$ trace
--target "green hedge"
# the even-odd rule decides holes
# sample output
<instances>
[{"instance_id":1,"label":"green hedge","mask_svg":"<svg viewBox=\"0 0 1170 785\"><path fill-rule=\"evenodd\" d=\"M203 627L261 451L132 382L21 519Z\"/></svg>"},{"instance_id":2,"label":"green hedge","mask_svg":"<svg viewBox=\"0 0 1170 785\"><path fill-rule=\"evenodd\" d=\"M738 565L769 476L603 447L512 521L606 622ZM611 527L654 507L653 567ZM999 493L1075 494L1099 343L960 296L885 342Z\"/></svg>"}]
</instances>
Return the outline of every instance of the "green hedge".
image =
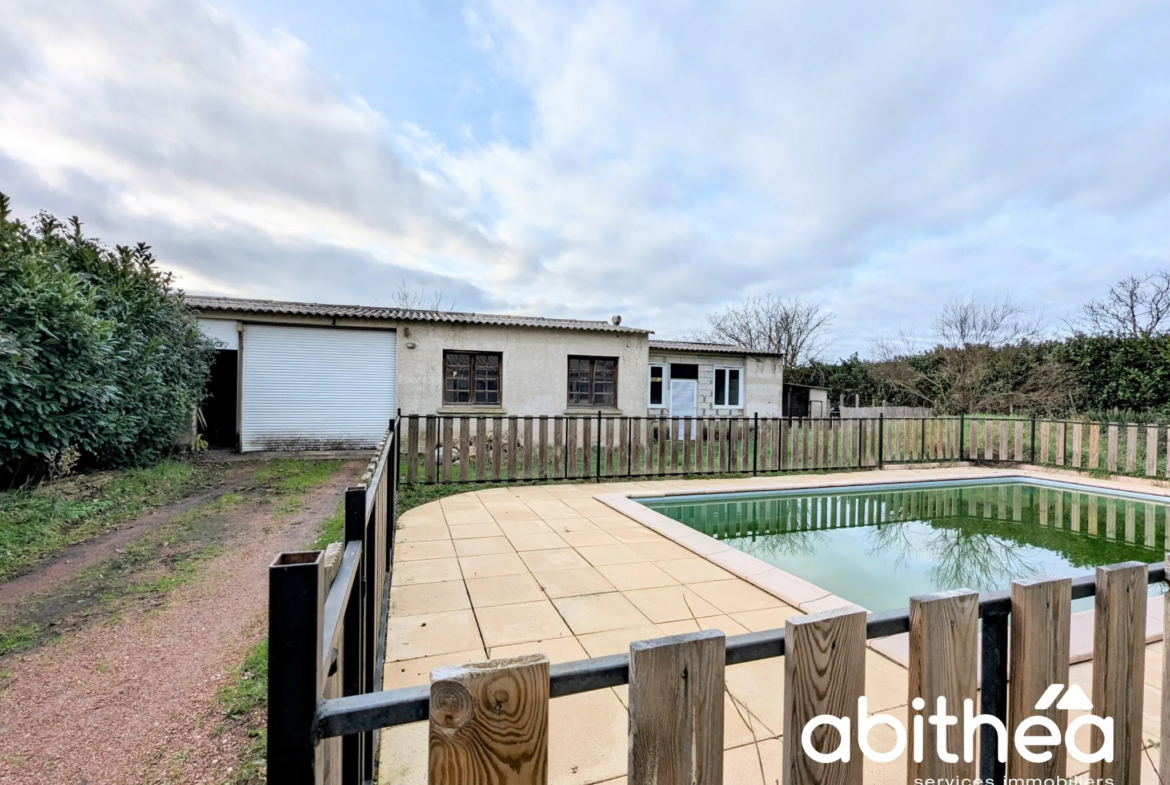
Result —
<instances>
[{"instance_id":1,"label":"green hedge","mask_svg":"<svg viewBox=\"0 0 1170 785\"><path fill-rule=\"evenodd\" d=\"M0 193L0 481L10 485L45 473L53 455L72 447L78 452L78 469L101 469L152 463L171 451L176 437L190 425L193 409L202 400L213 348L198 332L196 321L171 286L171 274L157 271L149 246L107 248L82 234L77 218L66 224L42 212L28 225L10 218L9 199Z\"/></svg>"}]
</instances>

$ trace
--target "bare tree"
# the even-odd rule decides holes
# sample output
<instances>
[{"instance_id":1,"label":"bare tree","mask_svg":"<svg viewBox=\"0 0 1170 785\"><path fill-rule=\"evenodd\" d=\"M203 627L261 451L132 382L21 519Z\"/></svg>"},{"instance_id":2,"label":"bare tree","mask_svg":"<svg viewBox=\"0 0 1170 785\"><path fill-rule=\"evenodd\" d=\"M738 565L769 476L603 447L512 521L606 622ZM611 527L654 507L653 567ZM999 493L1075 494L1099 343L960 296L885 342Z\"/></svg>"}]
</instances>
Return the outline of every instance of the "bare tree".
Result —
<instances>
[{"instance_id":1,"label":"bare tree","mask_svg":"<svg viewBox=\"0 0 1170 785\"><path fill-rule=\"evenodd\" d=\"M781 355L785 367L793 367L816 357L827 347L831 340L831 329L835 316L818 304L805 301L800 298L782 298L766 294L752 297L707 316L708 327L694 335L697 340L728 343L752 349Z\"/></svg>"},{"instance_id":2,"label":"bare tree","mask_svg":"<svg viewBox=\"0 0 1170 785\"><path fill-rule=\"evenodd\" d=\"M1155 273L1128 277L1111 286L1106 297L1088 302L1082 306L1081 324L1089 333L1136 338L1148 338L1165 333L1170 322L1170 272L1160 271Z\"/></svg>"},{"instance_id":3,"label":"bare tree","mask_svg":"<svg viewBox=\"0 0 1170 785\"><path fill-rule=\"evenodd\" d=\"M934 321L935 338L940 345L955 348L971 345L984 345L997 347L1037 338L1043 333L1043 319L1012 300L1009 295L997 300L982 301L975 298L947 301Z\"/></svg>"},{"instance_id":4,"label":"bare tree","mask_svg":"<svg viewBox=\"0 0 1170 785\"><path fill-rule=\"evenodd\" d=\"M396 290L392 295L392 300L394 307L413 310L454 311L456 304L455 300L447 301L442 290L429 290L412 286L402 277Z\"/></svg>"}]
</instances>

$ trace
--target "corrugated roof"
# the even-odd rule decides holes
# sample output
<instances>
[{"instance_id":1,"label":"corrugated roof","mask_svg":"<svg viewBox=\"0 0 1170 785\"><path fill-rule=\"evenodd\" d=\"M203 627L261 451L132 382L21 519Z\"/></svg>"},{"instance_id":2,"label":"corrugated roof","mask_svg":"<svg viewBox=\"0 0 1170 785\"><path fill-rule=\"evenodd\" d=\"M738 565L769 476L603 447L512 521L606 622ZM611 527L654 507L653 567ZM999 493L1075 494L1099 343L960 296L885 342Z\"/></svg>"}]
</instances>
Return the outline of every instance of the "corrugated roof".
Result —
<instances>
[{"instance_id":1,"label":"corrugated roof","mask_svg":"<svg viewBox=\"0 0 1170 785\"><path fill-rule=\"evenodd\" d=\"M184 300L192 308L200 312L219 311L282 315L337 317L361 319L381 319L397 321L416 321L579 330L647 334L653 331L617 325L604 321L566 319L410 309L387 307L340 305L187 295Z\"/></svg>"},{"instance_id":2,"label":"corrugated roof","mask_svg":"<svg viewBox=\"0 0 1170 785\"><path fill-rule=\"evenodd\" d=\"M651 339L649 342L651 350L660 350L688 352L780 357L781 353L754 350L743 346L706 342L661 340Z\"/></svg>"}]
</instances>

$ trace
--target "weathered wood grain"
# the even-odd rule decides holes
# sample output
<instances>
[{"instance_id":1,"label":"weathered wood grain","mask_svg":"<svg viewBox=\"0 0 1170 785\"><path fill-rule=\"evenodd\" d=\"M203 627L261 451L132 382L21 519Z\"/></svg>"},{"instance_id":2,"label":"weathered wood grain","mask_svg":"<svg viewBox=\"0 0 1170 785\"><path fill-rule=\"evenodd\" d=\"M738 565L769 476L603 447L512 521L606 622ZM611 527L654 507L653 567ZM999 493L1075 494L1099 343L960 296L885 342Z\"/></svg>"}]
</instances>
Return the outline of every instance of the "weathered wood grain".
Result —
<instances>
[{"instance_id":1,"label":"weathered wood grain","mask_svg":"<svg viewBox=\"0 0 1170 785\"><path fill-rule=\"evenodd\" d=\"M723 632L713 630L630 643L628 780L631 785L720 785L723 781L723 743L725 640Z\"/></svg>"},{"instance_id":2,"label":"weathered wood grain","mask_svg":"<svg viewBox=\"0 0 1170 785\"><path fill-rule=\"evenodd\" d=\"M432 785L545 785L548 780L549 661L547 655L537 654L459 666L437 668L431 673L428 782Z\"/></svg>"},{"instance_id":3,"label":"weathered wood grain","mask_svg":"<svg viewBox=\"0 0 1170 785\"><path fill-rule=\"evenodd\" d=\"M804 728L813 718L823 714L851 718L852 727L857 728L857 702L865 688L865 633L866 611L858 606L847 606L818 614L789 618L786 623L786 653L784 659L784 691L783 784L788 785L852 785L861 782L863 761L854 731L843 743L837 730L823 725L811 733L811 745L820 752L835 750L842 743L849 744L851 760L822 763L814 760L806 754L801 744Z\"/></svg>"},{"instance_id":4,"label":"weathered wood grain","mask_svg":"<svg viewBox=\"0 0 1170 785\"><path fill-rule=\"evenodd\" d=\"M935 713L939 698L945 698L948 712L959 715L964 699L975 699L977 687L978 593L961 589L910 598L910 653L908 698L913 708L916 699L923 700L923 716ZM945 762L937 753L937 726L924 723L922 762L915 761L913 754L908 757L907 780L950 778L954 781L975 778L976 760L964 761L962 753L962 734L959 725L951 726L944 731L947 751L958 754L956 762Z\"/></svg>"},{"instance_id":5,"label":"weathered wood grain","mask_svg":"<svg viewBox=\"0 0 1170 785\"><path fill-rule=\"evenodd\" d=\"M449 483L452 478L452 474L454 439L454 422L452 416L442 416L442 430L441 443L442 459L441 463L442 469L442 482Z\"/></svg>"},{"instance_id":6,"label":"weathered wood grain","mask_svg":"<svg viewBox=\"0 0 1170 785\"><path fill-rule=\"evenodd\" d=\"M1100 781L1110 779L1116 783L1139 783L1141 776L1142 718L1143 711L1147 586L1147 565L1137 562L1129 562L1096 569L1096 585L1092 701L1094 715L1114 718L1114 753L1112 761L1099 761L1090 764L1090 777ZM1098 749L1101 743L1100 732L1093 729L1091 749Z\"/></svg>"},{"instance_id":7,"label":"weathered wood grain","mask_svg":"<svg viewBox=\"0 0 1170 785\"><path fill-rule=\"evenodd\" d=\"M1044 716L1056 724L1062 737L1067 726L1067 711L1056 709L1056 701L1046 710L1036 710L1037 703L1052 684L1069 684L1071 591L1071 578L1042 577L1034 579L1012 581L1011 587L1010 660L1011 688L1009 694L1008 734L1003 740L1008 750L1007 774L1009 778L1057 778L1066 774L1067 750L1063 744L1055 745L1050 761L1037 763L1023 759L1013 741L1019 724L1032 715Z\"/></svg>"}]
</instances>

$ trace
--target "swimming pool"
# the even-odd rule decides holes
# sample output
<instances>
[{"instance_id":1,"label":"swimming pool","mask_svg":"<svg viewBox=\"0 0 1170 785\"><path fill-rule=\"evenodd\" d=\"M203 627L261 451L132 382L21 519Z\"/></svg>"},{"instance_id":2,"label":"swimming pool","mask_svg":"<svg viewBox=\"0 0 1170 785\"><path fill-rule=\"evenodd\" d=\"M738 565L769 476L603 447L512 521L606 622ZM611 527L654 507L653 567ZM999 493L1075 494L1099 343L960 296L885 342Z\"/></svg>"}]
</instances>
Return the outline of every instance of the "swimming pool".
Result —
<instances>
[{"instance_id":1,"label":"swimming pool","mask_svg":"<svg viewBox=\"0 0 1170 785\"><path fill-rule=\"evenodd\" d=\"M1078 576L1092 573L1095 567L1126 561L1160 562L1167 547L1168 507L1164 498L1137 493L1109 492L1068 483L997 477L987 480L858 486L825 489L668 497L637 500L658 512L870 610L879 611L905 607L912 595L965 587L982 592L1006 589L1012 580L1048 574ZM1092 607L1092 598L1075 603L1074 611Z\"/></svg>"}]
</instances>

